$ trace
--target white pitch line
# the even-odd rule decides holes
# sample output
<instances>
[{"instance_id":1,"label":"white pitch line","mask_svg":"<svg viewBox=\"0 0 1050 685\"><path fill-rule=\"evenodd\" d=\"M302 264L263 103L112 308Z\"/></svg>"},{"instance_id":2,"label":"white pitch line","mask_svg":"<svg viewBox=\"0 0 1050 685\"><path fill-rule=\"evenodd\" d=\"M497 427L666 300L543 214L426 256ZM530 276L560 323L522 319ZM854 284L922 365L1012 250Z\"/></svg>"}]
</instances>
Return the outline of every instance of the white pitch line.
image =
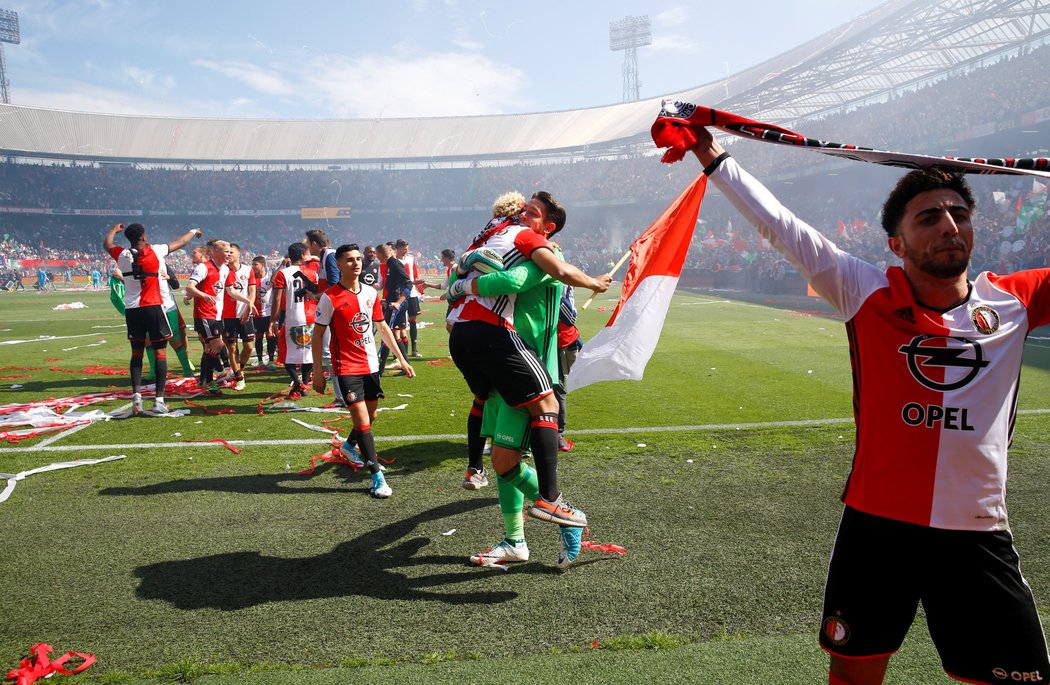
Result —
<instances>
[{"instance_id":1,"label":"white pitch line","mask_svg":"<svg viewBox=\"0 0 1050 685\"><path fill-rule=\"evenodd\" d=\"M570 430L572 435L621 435L678 432L698 432L728 430L743 430L790 427L812 427L853 423L853 418L831 418L822 419L752 423L739 423L669 426L610 428ZM185 448L190 445L197 447L227 447L223 443L207 441L180 441L167 443L75 445L35 445L26 447L0 448L0 454L40 452L106 451L120 450ZM313 439L240 440L227 440L229 444L236 447L267 446L304 446L330 443L330 438L319 438ZM423 434L396 436L375 436L375 442L417 442L439 440L466 440L466 434ZM1050 414L1050 409L1019 410L1018 415L1033 415Z\"/></svg>"}]
</instances>

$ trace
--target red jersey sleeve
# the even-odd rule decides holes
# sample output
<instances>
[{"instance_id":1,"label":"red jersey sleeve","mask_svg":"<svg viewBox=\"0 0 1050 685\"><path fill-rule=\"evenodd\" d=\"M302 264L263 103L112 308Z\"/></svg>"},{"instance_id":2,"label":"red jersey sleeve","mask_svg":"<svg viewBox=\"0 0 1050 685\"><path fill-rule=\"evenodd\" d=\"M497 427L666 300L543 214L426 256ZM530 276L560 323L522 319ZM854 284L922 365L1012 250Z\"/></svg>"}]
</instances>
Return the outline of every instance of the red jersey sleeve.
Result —
<instances>
[{"instance_id":1,"label":"red jersey sleeve","mask_svg":"<svg viewBox=\"0 0 1050 685\"><path fill-rule=\"evenodd\" d=\"M287 288L287 284L283 270L279 270L275 275L272 280L272 287L275 289L283 289Z\"/></svg>"},{"instance_id":2,"label":"red jersey sleeve","mask_svg":"<svg viewBox=\"0 0 1050 685\"><path fill-rule=\"evenodd\" d=\"M549 248L550 244L546 238L530 230L522 230L515 236L514 241L515 248L518 249L525 258L530 258L533 251L540 248Z\"/></svg>"},{"instance_id":3,"label":"red jersey sleeve","mask_svg":"<svg viewBox=\"0 0 1050 685\"><path fill-rule=\"evenodd\" d=\"M1029 322L1029 330L1045 325L1050 324L1050 269L1039 269L1025 270L1001 276L989 273L988 278L993 285L1012 294L1022 302L1027 310Z\"/></svg>"},{"instance_id":4,"label":"red jersey sleeve","mask_svg":"<svg viewBox=\"0 0 1050 685\"><path fill-rule=\"evenodd\" d=\"M113 246L109 251L110 256L115 260L119 260L120 255L121 255L125 248L118 246Z\"/></svg>"}]
</instances>

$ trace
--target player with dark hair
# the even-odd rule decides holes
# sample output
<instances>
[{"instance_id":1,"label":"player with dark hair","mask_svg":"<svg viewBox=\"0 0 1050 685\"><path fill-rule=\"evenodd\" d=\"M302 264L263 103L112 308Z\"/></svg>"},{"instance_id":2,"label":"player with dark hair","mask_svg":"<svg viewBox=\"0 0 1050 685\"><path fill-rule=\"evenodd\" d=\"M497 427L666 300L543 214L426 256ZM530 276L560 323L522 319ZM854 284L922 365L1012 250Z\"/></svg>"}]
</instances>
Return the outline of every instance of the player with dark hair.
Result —
<instances>
[{"instance_id":1,"label":"player with dark hair","mask_svg":"<svg viewBox=\"0 0 1050 685\"><path fill-rule=\"evenodd\" d=\"M414 371L395 343L384 316L378 291L359 281L362 264L362 255L357 244L345 244L336 248L335 255L341 276L338 282L330 285L317 304L312 352L315 367L321 363L324 333L331 330L330 347L333 370L333 382L339 384L352 418L354 427L342 449L356 444L371 475L370 495L377 498L388 498L392 493L379 463L371 428L376 416L378 403L384 396L380 383L379 366L373 333L373 326L393 350L408 377L414 377ZM319 393L324 392L325 382L322 374L315 374L312 387Z\"/></svg>"},{"instance_id":2,"label":"player with dark hair","mask_svg":"<svg viewBox=\"0 0 1050 685\"><path fill-rule=\"evenodd\" d=\"M278 270L273 279L273 305L271 317L271 333L279 336L278 343L282 362L293 384L288 397L295 400L307 394L307 386L314 370L311 352L315 313L317 300L309 296L317 292L317 271L303 266L307 248L302 242L289 244L287 254L289 265ZM323 374L323 370L317 369L318 374Z\"/></svg>"},{"instance_id":3,"label":"player with dark hair","mask_svg":"<svg viewBox=\"0 0 1050 685\"><path fill-rule=\"evenodd\" d=\"M253 321L255 332L255 350L257 365L261 367L264 363L263 350L263 341L265 337L266 356L269 370L276 370L277 337L271 334L270 329L272 306L272 279L274 272L268 272L266 258L262 255L258 255L252 259L252 268L255 274L257 282L255 305L259 314Z\"/></svg>"},{"instance_id":4,"label":"player with dark hair","mask_svg":"<svg viewBox=\"0 0 1050 685\"><path fill-rule=\"evenodd\" d=\"M130 370L132 393L132 412L139 415L144 411L141 391L143 356L147 341L153 346L156 361L154 413L168 412L164 399L167 376L166 346L172 332L163 308L160 282L163 258L170 252L180 249L201 233L195 229L166 244L150 245L144 226L138 222L126 226L117 223L106 233L102 247L116 262L125 279L125 292L124 299L127 333L131 346ZM114 239L117 231L122 231L131 248L122 248L115 245Z\"/></svg>"},{"instance_id":5,"label":"player with dark hair","mask_svg":"<svg viewBox=\"0 0 1050 685\"><path fill-rule=\"evenodd\" d=\"M409 296L412 289L412 284L404 265L397 257L394 248L389 244L379 244L377 248L377 258L385 268L382 272L383 284L385 295L385 315L387 323L393 332L396 343L405 358L409 357L407 330L407 309ZM379 352L379 374L383 374L390 349L384 343Z\"/></svg>"},{"instance_id":6,"label":"player with dark hair","mask_svg":"<svg viewBox=\"0 0 1050 685\"><path fill-rule=\"evenodd\" d=\"M530 259L546 273L567 284L604 292L613 280L609 274L594 278L558 258L548 240L565 226L565 209L545 190L533 195L518 218L491 225L475 238L470 250L459 257L463 278L453 283L449 291L449 298L464 297L447 318L453 325L449 342L450 353L475 397L471 415L479 423L484 403L494 389L510 407L526 407L531 417L531 446L535 457L539 496L527 512L532 517L562 525L582 527L587 525L586 515L563 498L557 482L558 426L557 420L558 404L554 396L550 374L514 330L514 295L478 296L476 264L484 264L492 253L505 269ZM524 476L519 462L509 459L492 461L496 473L522 490ZM468 424L468 452L471 459L480 454L484 441L479 441Z\"/></svg>"},{"instance_id":7,"label":"player with dark hair","mask_svg":"<svg viewBox=\"0 0 1050 685\"><path fill-rule=\"evenodd\" d=\"M946 673L967 683L1044 682L1050 675L1050 659L1033 595L1021 573L1006 511L1007 455L1014 425L1023 350L1029 331L1050 323L1050 269L1025 270L1010 274L968 273L974 242L974 197L961 177L938 167L913 171L902 177L882 207L889 248L903 263L883 270L845 252L793 214L728 155L705 128L689 126L698 141L692 149L711 181L845 319L854 376L855 454L842 499L845 506L828 569L819 643L831 655L829 681L834 685L882 683L890 657L900 646L921 604Z\"/></svg>"}]
</instances>

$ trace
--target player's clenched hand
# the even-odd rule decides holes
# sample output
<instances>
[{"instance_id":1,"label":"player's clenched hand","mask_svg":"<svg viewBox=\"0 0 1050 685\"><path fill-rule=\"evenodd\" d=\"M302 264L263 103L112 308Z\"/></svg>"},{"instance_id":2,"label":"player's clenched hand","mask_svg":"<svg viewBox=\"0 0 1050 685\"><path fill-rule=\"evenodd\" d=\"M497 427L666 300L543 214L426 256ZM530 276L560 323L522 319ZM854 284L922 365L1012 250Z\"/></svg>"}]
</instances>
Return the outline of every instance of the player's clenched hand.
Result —
<instances>
[{"instance_id":1,"label":"player's clenched hand","mask_svg":"<svg viewBox=\"0 0 1050 685\"><path fill-rule=\"evenodd\" d=\"M325 382L324 373L322 372L313 374L312 387L315 392L319 394L324 394L326 385Z\"/></svg>"},{"instance_id":2,"label":"player's clenched hand","mask_svg":"<svg viewBox=\"0 0 1050 685\"><path fill-rule=\"evenodd\" d=\"M598 293L603 293L608 290L612 282L612 275L607 273L595 278L595 287L591 287L590 289Z\"/></svg>"},{"instance_id":3,"label":"player's clenched hand","mask_svg":"<svg viewBox=\"0 0 1050 685\"><path fill-rule=\"evenodd\" d=\"M406 363L402 365L402 369L404 370L406 377L410 378L414 378L416 374L412 366L406 361Z\"/></svg>"}]
</instances>

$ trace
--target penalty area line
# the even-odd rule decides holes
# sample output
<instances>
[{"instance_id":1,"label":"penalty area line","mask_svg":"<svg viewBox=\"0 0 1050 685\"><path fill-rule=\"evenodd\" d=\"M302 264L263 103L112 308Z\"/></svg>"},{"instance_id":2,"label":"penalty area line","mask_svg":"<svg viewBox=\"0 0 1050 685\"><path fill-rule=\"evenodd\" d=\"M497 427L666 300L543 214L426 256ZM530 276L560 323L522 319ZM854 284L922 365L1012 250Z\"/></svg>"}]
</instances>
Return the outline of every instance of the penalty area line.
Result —
<instances>
[{"instance_id":1,"label":"penalty area line","mask_svg":"<svg viewBox=\"0 0 1050 685\"><path fill-rule=\"evenodd\" d=\"M571 435L623 435L680 432L701 432L731 430L746 430L793 427L812 427L853 424L853 418L830 418L805 420L666 426L606 428L570 430ZM224 443L205 441L179 441L175 442L69 445L42 444L24 447L0 448L0 454L43 452L118 451L138 449L161 449L184 448L189 446L200 447L227 448ZM329 437L314 438L259 440L227 440L229 444L236 447L267 446L305 446L331 443ZM438 440L466 440L466 434L420 434L422 435L376 436L375 442L420 442ZM1018 415L1033 415L1050 414L1050 409L1018 410Z\"/></svg>"}]
</instances>

